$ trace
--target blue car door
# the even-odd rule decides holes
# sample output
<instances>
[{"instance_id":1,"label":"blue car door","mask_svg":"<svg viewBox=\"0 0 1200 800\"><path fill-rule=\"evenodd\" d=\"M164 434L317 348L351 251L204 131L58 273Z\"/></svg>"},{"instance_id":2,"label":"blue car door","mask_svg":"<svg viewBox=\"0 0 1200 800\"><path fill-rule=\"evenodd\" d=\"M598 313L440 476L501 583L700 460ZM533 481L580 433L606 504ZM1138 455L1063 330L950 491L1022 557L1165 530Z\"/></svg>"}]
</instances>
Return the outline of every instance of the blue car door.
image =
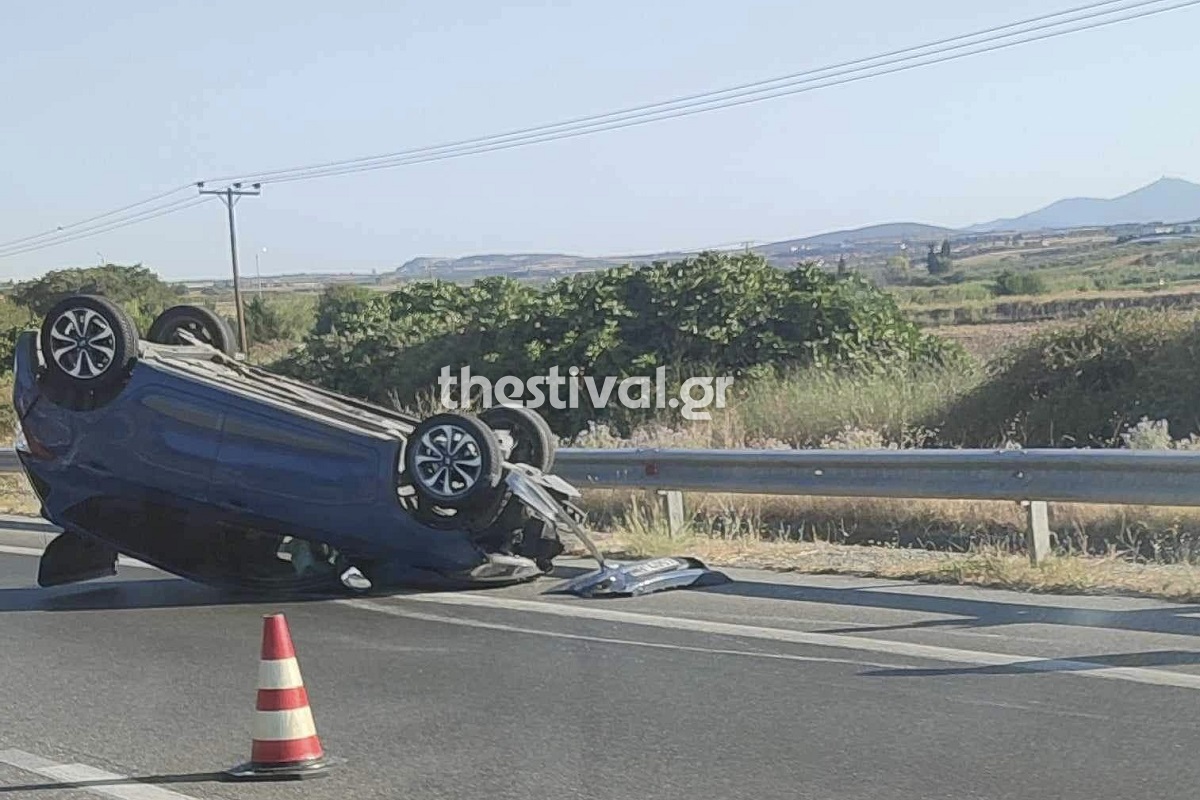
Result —
<instances>
[{"instance_id":1,"label":"blue car door","mask_svg":"<svg viewBox=\"0 0 1200 800\"><path fill-rule=\"evenodd\" d=\"M136 388L131 403L125 406L127 437L124 441L113 441L108 455L98 452L97 459L118 458L123 465L121 472L127 471L135 485L170 496L206 503L213 469L217 459L223 421L223 408L210 397L185 392L165 384L151 383ZM123 456L118 451L128 448Z\"/></svg>"},{"instance_id":2,"label":"blue car door","mask_svg":"<svg viewBox=\"0 0 1200 800\"><path fill-rule=\"evenodd\" d=\"M376 499L381 473L380 443L361 433L285 409L239 397L227 409L212 487L212 502L228 510L311 530L322 531L343 529L354 524Z\"/></svg>"}]
</instances>

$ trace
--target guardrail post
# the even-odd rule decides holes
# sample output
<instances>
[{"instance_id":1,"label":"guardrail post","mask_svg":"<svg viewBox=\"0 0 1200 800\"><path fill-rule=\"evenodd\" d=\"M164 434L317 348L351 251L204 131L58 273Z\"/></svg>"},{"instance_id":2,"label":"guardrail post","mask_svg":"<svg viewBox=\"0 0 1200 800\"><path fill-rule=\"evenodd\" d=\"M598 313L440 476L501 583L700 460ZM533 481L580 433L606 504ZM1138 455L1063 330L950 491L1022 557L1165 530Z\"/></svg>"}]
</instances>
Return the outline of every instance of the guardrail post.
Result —
<instances>
[{"instance_id":1,"label":"guardrail post","mask_svg":"<svg viewBox=\"0 0 1200 800\"><path fill-rule=\"evenodd\" d=\"M667 522L669 536L673 537L680 534L684 528L685 520L683 495L680 491L660 490L656 493L659 498L660 508Z\"/></svg>"},{"instance_id":2,"label":"guardrail post","mask_svg":"<svg viewBox=\"0 0 1200 800\"><path fill-rule=\"evenodd\" d=\"M1048 518L1048 509L1046 501L1028 501L1027 508L1027 519L1026 542L1030 560L1032 564L1037 565L1044 563L1052 554Z\"/></svg>"}]
</instances>

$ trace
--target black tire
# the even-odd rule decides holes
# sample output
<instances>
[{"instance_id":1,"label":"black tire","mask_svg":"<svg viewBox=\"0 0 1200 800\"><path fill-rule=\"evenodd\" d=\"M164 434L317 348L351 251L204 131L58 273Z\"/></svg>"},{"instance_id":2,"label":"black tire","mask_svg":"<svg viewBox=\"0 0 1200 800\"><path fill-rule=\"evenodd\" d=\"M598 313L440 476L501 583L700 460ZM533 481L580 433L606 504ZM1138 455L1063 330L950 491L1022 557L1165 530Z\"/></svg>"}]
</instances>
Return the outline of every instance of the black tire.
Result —
<instances>
[{"instance_id":1,"label":"black tire","mask_svg":"<svg viewBox=\"0 0 1200 800\"><path fill-rule=\"evenodd\" d=\"M136 360L138 352L138 332L132 319L116 304L104 297L89 295L76 295L60 301L45 315L40 332L40 347L46 370L45 378L50 385L59 389L92 392L117 386L125 379Z\"/></svg>"},{"instance_id":2,"label":"black tire","mask_svg":"<svg viewBox=\"0 0 1200 800\"><path fill-rule=\"evenodd\" d=\"M545 420L535 411L519 406L493 406L480 413L479 418L495 430L509 431L515 442L513 450L509 457L510 462L527 464L548 473L553 465L555 456L556 438Z\"/></svg>"},{"instance_id":3,"label":"black tire","mask_svg":"<svg viewBox=\"0 0 1200 800\"><path fill-rule=\"evenodd\" d=\"M186 331L201 341L229 356L236 355L236 341L232 329L220 315L205 307L188 305L178 305L170 308L161 313L152 323L147 337L149 341L160 344L184 344L188 343L180 336L180 331Z\"/></svg>"},{"instance_id":4,"label":"black tire","mask_svg":"<svg viewBox=\"0 0 1200 800\"><path fill-rule=\"evenodd\" d=\"M446 530L459 530L474 535L484 532L491 528L513 502L512 495L506 484L502 483L497 487L490 502L481 502L466 509L452 509L450 513L446 513L446 506L433 506L429 500L421 499L414 513L419 521L430 527Z\"/></svg>"},{"instance_id":5,"label":"black tire","mask_svg":"<svg viewBox=\"0 0 1200 800\"><path fill-rule=\"evenodd\" d=\"M495 433L482 421L472 416L448 413L435 415L418 424L406 443L404 455L405 469L422 505L466 511L485 508L497 502L497 493L504 493L507 487L502 482L503 459Z\"/></svg>"}]
</instances>

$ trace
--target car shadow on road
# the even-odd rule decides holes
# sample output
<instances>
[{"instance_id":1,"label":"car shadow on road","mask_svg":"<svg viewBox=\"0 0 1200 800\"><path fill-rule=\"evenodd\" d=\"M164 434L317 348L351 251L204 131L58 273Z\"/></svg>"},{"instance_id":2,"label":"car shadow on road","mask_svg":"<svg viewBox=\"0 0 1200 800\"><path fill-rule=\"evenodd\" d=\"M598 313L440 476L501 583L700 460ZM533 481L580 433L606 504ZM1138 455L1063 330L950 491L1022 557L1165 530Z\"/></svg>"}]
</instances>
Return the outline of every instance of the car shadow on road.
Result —
<instances>
[{"instance_id":1,"label":"car shadow on road","mask_svg":"<svg viewBox=\"0 0 1200 800\"><path fill-rule=\"evenodd\" d=\"M202 773L169 774L138 777L101 779L74 781L60 781L0 787L0 794L39 791L83 790L113 786L127 787L138 784L161 785L195 783L206 783L230 780L223 773L216 772Z\"/></svg>"},{"instance_id":2,"label":"car shadow on road","mask_svg":"<svg viewBox=\"0 0 1200 800\"><path fill-rule=\"evenodd\" d=\"M1191 666L1200 664L1200 652L1170 650L1127 653L1074 656L1068 659L1036 659L1008 664L930 668L881 668L864 671L859 675L874 677L926 677L980 675L1011 675L1035 672L1085 672L1114 667L1132 667L1145 668Z\"/></svg>"},{"instance_id":3,"label":"car shadow on road","mask_svg":"<svg viewBox=\"0 0 1200 800\"><path fill-rule=\"evenodd\" d=\"M98 582L48 588L32 586L0 588L0 612L45 611L93 611L240 605L283 602L292 603L330 601L350 596L343 593L271 593L219 588L193 582L180 578L167 577L146 579L106 579ZM487 593L501 587L482 585L455 585L443 583L424 586L387 587L362 596L369 597L399 597L449 590ZM542 580L557 581L569 579L593 570L558 565Z\"/></svg>"},{"instance_id":4,"label":"car shadow on road","mask_svg":"<svg viewBox=\"0 0 1200 800\"><path fill-rule=\"evenodd\" d=\"M30 587L0 588L0 612L25 611L91 611L251 604L282 601L299 602L328 599L328 596L290 595L283 596L220 589L173 578L165 579L103 581L93 585L50 588Z\"/></svg>"},{"instance_id":5,"label":"car shadow on road","mask_svg":"<svg viewBox=\"0 0 1200 800\"><path fill-rule=\"evenodd\" d=\"M1200 636L1200 604L1156 605L1148 608L1112 609L1070 607L1058 604L1005 603L998 595L996 600L979 600L916 592L910 585L880 582L865 586L843 588L754 581L735 581L729 584L698 590L708 594L807 602L811 603L943 615L943 618L867 626L860 624L840 626L835 622L820 632L861 634L894 631L948 628L979 628L1029 624L1103 628L1119 630ZM1063 597L1062 602L1069 602L1070 597Z\"/></svg>"}]
</instances>

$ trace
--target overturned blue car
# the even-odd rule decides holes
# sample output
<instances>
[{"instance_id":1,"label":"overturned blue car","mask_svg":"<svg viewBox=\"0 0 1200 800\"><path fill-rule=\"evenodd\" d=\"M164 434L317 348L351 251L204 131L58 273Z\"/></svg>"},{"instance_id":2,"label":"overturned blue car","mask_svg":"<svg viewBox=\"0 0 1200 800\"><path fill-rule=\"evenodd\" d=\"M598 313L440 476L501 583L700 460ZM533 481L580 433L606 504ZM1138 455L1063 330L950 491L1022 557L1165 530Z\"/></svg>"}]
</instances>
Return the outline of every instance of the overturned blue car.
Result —
<instances>
[{"instance_id":1,"label":"overturned blue car","mask_svg":"<svg viewBox=\"0 0 1200 800\"><path fill-rule=\"evenodd\" d=\"M178 306L161 314L143 340L122 308L102 297L82 295L64 299L46 315L39 332L23 333L16 345L13 399L19 422L16 451L42 506L43 516L63 529L40 560L39 585L52 586L114 574L121 553L188 579L216 585L267 591L363 590L392 585L460 586L513 583L544 575L562 549L555 518L578 521L574 488L550 474L555 441L543 419L528 409L498 407L478 415L440 414L423 419L298 382L245 364L234 356L232 332L222 318L202 307Z\"/></svg>"}]
</instances>

